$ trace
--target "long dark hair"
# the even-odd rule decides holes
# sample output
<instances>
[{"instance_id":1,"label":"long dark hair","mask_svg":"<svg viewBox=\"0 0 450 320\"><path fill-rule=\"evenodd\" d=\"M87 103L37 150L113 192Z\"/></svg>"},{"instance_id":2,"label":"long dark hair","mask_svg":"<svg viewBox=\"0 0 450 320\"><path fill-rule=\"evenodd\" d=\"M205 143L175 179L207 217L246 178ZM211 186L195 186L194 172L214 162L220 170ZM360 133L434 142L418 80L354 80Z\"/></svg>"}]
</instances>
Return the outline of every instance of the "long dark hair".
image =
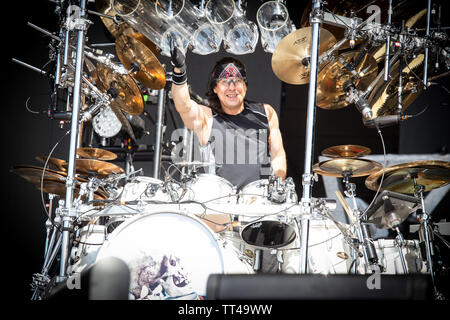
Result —
<instances>
[{"instance_id":1,"label":"long dark hair","mask_svg":"<svg viewBox=\"0 0 450 320\"><path fill-rule=\"evenodd\" d=\"M208 87L208 91L206 92L206 96L208 100L210 106L215 112L220 114L224 114L218 96L214 93L214 89L217 85L218 79L217 79L224 68L227 64L232 63L236 65L240 70L241 74L244 78L245 83L247 84L246 69L244 64L239 60L233 57L225 57L216 62L213 68L209 78Z\"/></svg>"}]
</instances>

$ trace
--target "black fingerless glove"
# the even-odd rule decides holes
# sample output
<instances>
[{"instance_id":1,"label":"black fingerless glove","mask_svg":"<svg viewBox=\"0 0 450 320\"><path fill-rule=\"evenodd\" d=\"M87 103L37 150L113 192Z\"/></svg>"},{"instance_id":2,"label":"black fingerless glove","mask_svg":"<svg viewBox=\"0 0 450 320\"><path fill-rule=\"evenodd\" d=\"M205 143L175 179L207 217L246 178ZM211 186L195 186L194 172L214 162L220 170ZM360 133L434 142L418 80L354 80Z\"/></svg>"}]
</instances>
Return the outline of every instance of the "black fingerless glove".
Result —
<instances>
[{"instance_id":1,"label":"black fingerless glove","mask_svg":"<svg viewBox=\"0 0 450 320\"><path fill-rule=\"evenodd\" d=\"M181 51L175 44L174 38L172 36L170 39L170 46L171 64L175 67L181 70L178 72L173 71L172 78L172 82L175 84L179 85L184 84L187 80L185 57Z\"/></svg>"}]
</instances>

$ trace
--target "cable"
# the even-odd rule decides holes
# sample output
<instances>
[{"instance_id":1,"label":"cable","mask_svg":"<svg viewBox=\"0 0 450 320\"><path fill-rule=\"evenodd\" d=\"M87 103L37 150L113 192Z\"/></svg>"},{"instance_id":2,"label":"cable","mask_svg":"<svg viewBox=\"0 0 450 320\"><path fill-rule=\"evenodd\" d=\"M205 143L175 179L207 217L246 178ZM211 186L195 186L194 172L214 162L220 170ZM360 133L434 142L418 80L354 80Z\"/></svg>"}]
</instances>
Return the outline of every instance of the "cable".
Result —
<instances>
[{"instance_id":1,"label":"cable","mask_svg":"<svg viewBox=\"0 0 450 320\"><path fill-rule=\"evenodd\" d=\"M369 205L364 211L362 215L366 215L367 212L371 206L372 206L376 199L380 191L384 180L385 170L387 164L386 153L385 145L382 133L377 124L376 125L377 131L380 137L382 144L384 160L382 171L382 174L379 186L374 197L372 201Z\"/></svg>"}]
</instances>

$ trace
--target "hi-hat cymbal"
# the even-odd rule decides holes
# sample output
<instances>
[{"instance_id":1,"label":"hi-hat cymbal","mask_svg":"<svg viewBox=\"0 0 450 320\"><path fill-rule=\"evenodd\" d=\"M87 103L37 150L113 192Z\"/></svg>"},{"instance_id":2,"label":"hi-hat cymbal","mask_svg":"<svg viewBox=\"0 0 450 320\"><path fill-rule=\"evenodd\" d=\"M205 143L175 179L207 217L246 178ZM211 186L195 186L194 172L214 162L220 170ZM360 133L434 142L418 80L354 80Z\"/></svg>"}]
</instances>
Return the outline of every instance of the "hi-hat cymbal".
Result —
<instances>
[{"instance_id":1,"label":"hi-hat cymbal","mask_svg":"<svg viewBox=\"0 0 450 320\"><path fill-rule=\"evenodd\" d=\"M334 159L323 161L319 163L314 164L312 168L313 172L321 175L335 177L342 177L347 176L356 177L360 177L369 175L379 170L382 166L377 162L370 160L365 159L343 158L334 158Z\"/></svg>"},{"instance_id":2,"label":"hi-hat cymbal","mask_svg":"<svg viewBox=\"0 0 450 320\"><path fill-rule=\"evenodd\" d=\"M371 154L371 149L363 146L357 145L338 145L336 146L328 147L321 152L322 156L324 156L332 158L355 158L360 157Z\"/></svg>"},{"instance_id":3,"label":"hi-hat cymbal","mask_svg":"<svg viewBox=\"0 0 450 320\"><path fill-rule=\"evenodd\" d=\"M375 60L371 55L362 53L358 51L352 51L341 54L339 57L345 60L345 66L338 58L323 67L318 76L317 97L317 106L328 110L343 108L350 104L346 99L346 95L343 86L346 81L351 81L358 90L366 90L376 77L378 72L378 66ZM354 70L358 76L346 69L347 65L354 65Z\"/></svg>"},{"instance_id":4,"label":"hi-hat cymbal","mask_svg":"<svg viewBox=\"0 0 450 320\"><path fill-rule=\"evenodd\" d=\"M166 82L164 69L152 51L149 49L141 42L134 37L124 34L122 34L116 38L116 52L119 59L128 70L132 69L132 67L137 67L136 71L130 73L134 78L150 89L154 89L158 90L164 88Z\"/></svg>"},{"instance_id":5,"label":"hi-hat cymbal","mask_svg":"<svg viewBox=\"0 0 450 320\"><path fill-rule=\"evenodd\" d=\"M312 27L305 27L292 32L281 40L276 47L272 56L272 69L275 75L281 80L290 84L305 84L309 82L311 48L312 40ZM335 37L328 31L324 29L320 29L320 34L319 55L328 50L336 43ZM324 62L321 66L325 64Z\"/></svg>"},{"instance_id":6,"label":"hi-hat cymbal","mask_svg":"<svg viewBox=\"0 0 450 320\"><path fill-rule=\"evenodd\" d=\"M406 194L414 194L415 185L414 182L425 187L424 191L426 192L445 185L450 182L450 161L423 160L414 162L404 163L392 166L385 169L383 183L380 189ZM376 191L380 185L383 170L376 171L378 172L373 173L366 179L365 184L368 189Z\"/></svg>"},{"instance_id":7,"label":"hi-hat cymbal","mask_svg":"<svg viewBox=\"0 0 450 320\"><path fill-rule=\"evenodd\" d=\"M83 148L78 148L77 150L77 154L81 157L89 159L103 160L104 161L110 160L114 160L118 157L117 156L116 154L107 150L96 148L90 148L87 147Z\"/></svg>"},{"instance_id":8,"label":"hi-hat cymbal","mask_svg":"<svg viewBox=\"0 0 450 320\"><path fill-rule=\"evenodd\" d=\"M112 106L116 106L122 111L131 115L138 115L142 113L144 109L144 102L138 86L133 79L127 74L121 74L98 62L97 67L97 73L100 84L98 86L106 92L110 90L114 91L118 95L114 97L111 103Z\"/></svg>"},{"instance_id":9,"label":"hi-hat cymbal","mask_svg":"<svg viewBox=\"0 0 450 320\"><path fill-rule=\"evenodd\" d=\"M375 86L368 99L369 105L371 106L373 119L382 116L394 115L398 113L398 93L400 69L400 61L397 61L390 69L389 81L385 82L381 79ZM419 54L416 58L408 60L406 64L403 60L402 79L402 113L419 96L423 88L421 76L423 69L422 65L424 61L424 54Z\"/></svg>"}]
</instances>

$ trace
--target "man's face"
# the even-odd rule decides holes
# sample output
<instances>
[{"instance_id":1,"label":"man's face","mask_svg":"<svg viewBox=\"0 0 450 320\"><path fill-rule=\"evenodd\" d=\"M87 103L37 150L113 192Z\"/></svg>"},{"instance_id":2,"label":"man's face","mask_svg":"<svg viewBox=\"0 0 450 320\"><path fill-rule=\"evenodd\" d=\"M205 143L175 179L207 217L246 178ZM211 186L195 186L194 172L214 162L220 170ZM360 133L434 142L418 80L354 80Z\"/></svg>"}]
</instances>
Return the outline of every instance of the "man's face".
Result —
<instances>
[{"instance_id":1,"label":"man's face","mask_svg":"<svg viewBox=\"0 0 450 320\"><path fill-rule=\"evenodd\" d=\"M214 93L216 93L221 103L222 107L224 111L231 110L235 110L241 108L246 94L247 88L244 80L238 77L228 77L230 78L220 79L214 89Z\"/></svg>"}]
</instances>

